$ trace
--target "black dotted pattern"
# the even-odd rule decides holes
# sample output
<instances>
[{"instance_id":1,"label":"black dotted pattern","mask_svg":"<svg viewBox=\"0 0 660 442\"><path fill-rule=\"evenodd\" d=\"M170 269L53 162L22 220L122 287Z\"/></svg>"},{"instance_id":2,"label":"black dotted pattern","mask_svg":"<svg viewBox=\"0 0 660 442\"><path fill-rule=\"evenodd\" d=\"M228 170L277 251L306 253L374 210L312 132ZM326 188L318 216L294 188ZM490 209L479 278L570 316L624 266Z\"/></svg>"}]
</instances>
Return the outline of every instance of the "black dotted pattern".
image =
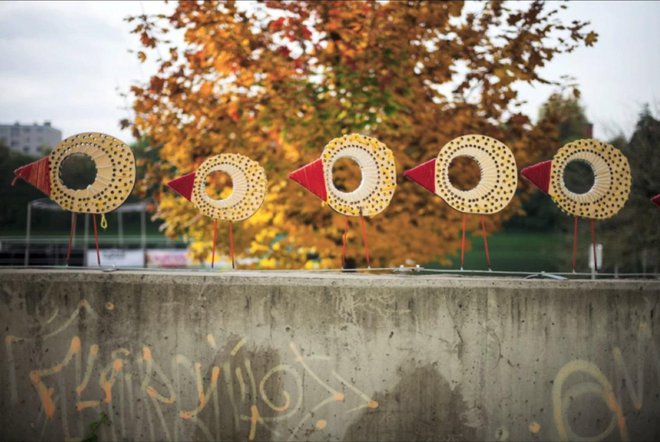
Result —
<instances>
[{"instance_id":1,"label":"black dotted pattern","mask_svg":"<svg viewBox=\"0 0 660 442\"><path fill-rule=\"evenodd\" d=\"M58 144L50 155L50 165L51 199L64 209L72 212L98 214L110 212L120 206L132 192L136 177L135 158L130 148L120 140L108 135L100 133L82 133L67 138ZM63 160L74 153L81 153L89 155L95 163L97 171L96 180L85 189L76 190L68 188L63 182L60 176L60 167Z\"/></svg>"},{"instance_id":2,"label":"black dotted pattern","mask_svg":"<svg viewBox=\"0 0 660 442\"><path fill-rule=\"evenodd\" d=\"M492 214L500 211L508 205L514 195L517 185L517 171L515 158L511 150L503 143L491 137L476 134L458 137L450 141L440 150L436 162L436 194L442 198L453 208L463 213L478 214ZM475 188L468 190L462 190L455 187L449 179L449 167L453 159L462 156L467 156L471 158L479 165L481 172L481 179Z\"/></svg>"},{"instance_id":3,"label":"black dotted pattern","mask_svg":"<svg viewBox=\"0 0 660 442\"><path fill-rule=\"evenodd\" d=\"M245 220L254 214L261 206L265 198L267 183L265 170L255 161L245 156L238 154L219 154L205 160L196 172L193 188L192 202L203 214L217 220L234 221ZM223 171L229 174L232 180L235 193L243 185L243 197L230 206L222 208L212 205L204 198L206 181L207 176L222 165L232 166L240 171L237 172Z\"/></svg>"},{"instance_id":4,"label":"black dotted pattern","mask_svg":"<svg viewBox=\"0 0 660 442\"><path fill-rule=\"evenodd\" d=\"M580 139L567 144L558 150L552 161L551 182L549 192L553 199L562 210L569 215L595 219L606 219L615 215L625 204L629 197L631 182L631 176L630 167L627 159L623 153L612 145L593 139ZM575 194L566 188L564 181L564 169L571 161L583 161L589 165L594 172L594 185L589 191L583 194Z\"/></svg>"},{"instance_id":5,"label":"black dotted pattern","mask_svg":"<svg viewBox=\"0 0 660 442\"><path fill-rule=\"evenodd\" d=\"M393 153L385 144L374 138L356 134L352 134L331 140L325 147L321 156L324 166L326 185L328 192L328 205L336 211L345 215L354 216L374 216L384 210L389 204L394 194L396 186L396 167ZM375 179L375 184L370 192L358 201L348 201L333 191L331 166L338 158L342 156L347 148L353 148L361 150L371 157L375 163L377 168ZM363 181L365 177L364 169L362 173Z\"/></svg>"}]
</instances>

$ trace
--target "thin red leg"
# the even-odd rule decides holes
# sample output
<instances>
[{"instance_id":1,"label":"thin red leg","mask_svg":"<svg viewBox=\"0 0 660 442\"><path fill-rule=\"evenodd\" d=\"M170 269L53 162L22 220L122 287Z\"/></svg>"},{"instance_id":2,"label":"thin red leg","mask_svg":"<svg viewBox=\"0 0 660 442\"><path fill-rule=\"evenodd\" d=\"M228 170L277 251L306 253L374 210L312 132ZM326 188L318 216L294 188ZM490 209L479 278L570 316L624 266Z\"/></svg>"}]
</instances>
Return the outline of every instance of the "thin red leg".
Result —
<instances>
[{"instance_id":1,"label":"thin red leg","mask_svg":"<svg viewBox=\"0 0 660 442\"><path fill-rule=\"evenodd\" d=\"M76 220L76 213L72 212L71 218L71 222L70 237L69 237L67 253L66 258L66 263L68 266L70 262L70 258L72 251L72 246L73 238L75 234Z\"/></svg>"},{"instance_id":2,"label":"thin red leg","mask_svg":"<svg viewBox=\"0 0 660 442\"><path fill-rule=\"evenodd\" d=\"M594 268L597 273L598 271L598 266L596 250L596 246L595 227L595 221L594 219L590 219L590 224L591 236L593 252L594 264Z\"/></svg>"},{"instance_id":3,"label":"thin red leg","mask_svg":"<svg viewBox=\"0 0 660 442\"><path fill-rule=\"evenodd\" d=\"M93 224L93 228L95 243L97 259L97 263L99 267L101 266L100 253L99 243L98 236L98 231L96 219L96 215L92 213Z\"/></svg>"},{"instance_id":4,"label":"thin red leg","mask_svg":"<svg viewBox=\"0 0 660 442\"><path fill-rule=\"evenodd\" d=\"M462 218L462 229L461 250L461 270L463 270L464 264L465 245L466 239L466 229L467 215L463 213Z\"/></svg>"},{"instance_id":5,"label":"thin red leg","mask_svg":"<svg viewBox=\"0 0 660 442\"><path fill-rule=\"evenodd\" d=\"M482 215L481 218L482 235L484 243L487 263L488 269L491 270L491 263L488 244L486 231L485 227L484 218Z\"/></svg>"},{"instance_id":6,"label":"thin red leg","mask_svg":"<svg viewBox=\"0 0 660 442\"><path fill-rule=\"evenodd\" d=\"M229 227L229 234L230 252L230 256L232 265L232 269L235 269L234 249L233 232L233 224L230 220Z\"/></svg>"},{"instance_id":7,"label":"thin red leg","mask_svg":"<svg viewBox=\"0 0 660 442\"><path fill-rule=\"evenodd\" d=\"M575 273L576 269L577 244L578 240L578 218L576 215L574 218L573 246L572 265L573 272Z\"/></svg>"},{"instance_id":8,"label":"thin red leg","mask_svg":"<svg viewBox=\"0 0 660 442\"><path fill-rule=\"evenodd\" d=\"M360 215L360 219L362 231L363 242L365 250L365 254L367 263L367 267L370 268L370 258L366 229L366 224L362 215Z\"/></svg>"},{"instance_id":9,"label":"thin red leg","mask_svg":"<svg viewBox=\"0 0 660 442\"><path fill-rule=\"evenodd\" d=\"M213 234L212 253L212 270L214 267L214 263L216 246L217 232L217 220L214 219L213 226Z\"/></svg>"},{"instance_id":10,"label":"thin red leg","mask_svg":"<svg viewBox=\"0 0 660 442\"><path fill-rule=\"evenodd\" d=\"M347 238L349 227L349 221L348 216L345 216L345 221L344 232L342 236L342 268L346 268L346 263L347 243Z\"/></svg>"}]
</instances>

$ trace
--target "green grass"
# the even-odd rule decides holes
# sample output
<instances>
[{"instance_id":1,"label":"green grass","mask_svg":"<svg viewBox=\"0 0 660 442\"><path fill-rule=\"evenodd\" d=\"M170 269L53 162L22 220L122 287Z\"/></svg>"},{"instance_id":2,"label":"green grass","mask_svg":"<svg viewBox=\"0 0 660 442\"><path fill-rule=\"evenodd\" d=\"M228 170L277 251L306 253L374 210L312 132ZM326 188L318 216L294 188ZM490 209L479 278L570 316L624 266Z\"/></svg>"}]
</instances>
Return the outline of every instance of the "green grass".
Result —
<instances>
[{"instance_id":1,"label":"green grass","mask_svg":"<svg viewBox=\"0 0 660 442\"><path fill-rule=\"evenodd\" d=\"M570 270L571 247L571 233L525 231L508 229L488 236L488 241L493 270L537 272L539 271L554 272ZM37 243L66 244L68 241L70 217L59 213L57 218L50 214L50 223L35 222L32 232L32 242ZM483 241L480 235L468 236L472 247L466 251L464 269L469 270L487 270ZM147 220L147 243L149 247L184 246L180 239L170 242L158 229L159 222ZM139 218L133 214L124 218L124 245L137 247L140 243L140 229ZM119 247L118 230L118 218L111 214L108 218L108 229L99 231L102 247ZM23 240L25 233L25 227L0 228L0 237L6 239ZM452 263L448 265L441 265L436 261L424 265L423 267L455 269L460 269L460 251L448 257ZM578 268L586 270L586 238L582 237L578 257ZM84 236L84 217L79 215L76 232L76 245L81 246ZM93 233L90 219L88 227L88 242L93 245Z\"/></svg>"},{"instance_id":2,"label":"green grass","mask_svg":"<svg viewBox=\"0 0 660 442\"><path fill-rule=\"evenodd\" d=\"M32 238L63 238L67 242L70 230L71 214L67 212L36 211L33 214L31 233ZM141 226L139 214L129 213L123 215L123 235L129 242L131 237L138 237L141 233ZM96 215L100 237L110 240L119 236L119 220L115 212L107 215L108 229L102 229L100 225L101 217ZM147 239L159 242L167 241L165 237L159 230L160 221L151 221L148 213L145 224ZM24 238L26 233L26 225L20 225L0 226L0 238ZM85 215L78 214L76 218L76 238L82 238L85 231ZM93 225L91 216L87 216L87 228L89 237L93 236ZM132 241L139 242L139 238Z\"/></svg>"},{"instance_id":3,"label":"green grass","mask_svg":"<svg viewBox=\"0 0 660 442\"><path fill-rule=\"evenodd\" d=\"M487 236L492 266L492 270L513 271L528 271L532 272L543 271L550 272L567 271L567 255L570 260L570 239L565 234L559 233L504 231ZM470 236L471 248L466 251L464 269L469 270L488 270L482 236ZM448 257L453 263L448 266L441 266L437 261L425 265L425 267L436 268L460 268L460 250L455 255Z\"/></svg>"},{"instance_id":4,"label":"green grass","mask_svg":"<svg viewBox=\"0 0 660 442\"><path fill-rule=\"evenodd\" d=\"M97 216L99 239L102 247L140 246L141 242L141 229L139 219L135 215L131 218L125 217L122 234L123 242L119 241L119 223L116 215L107 216L108 225L107 230L100 227L100 217ZM31 230L31 238L33 243L37 244L41 243L64 244L68 242L70 230L70 215L64 217L58 212L56 217L51 215L50 224L35 220ZM149 247L184 245L180 238L174 241L170 240L158 230L159 223L146 220L146 240ZM0 229L0 240L21 241L25 238L26 230L24 226L10 226ZM80 245L84 241L85 229L85 218L82 214L77 216L75 238L76 244ZM88 244L94 244L92 221L89 217L87 226Z\"/></svg>"}]
</instances>

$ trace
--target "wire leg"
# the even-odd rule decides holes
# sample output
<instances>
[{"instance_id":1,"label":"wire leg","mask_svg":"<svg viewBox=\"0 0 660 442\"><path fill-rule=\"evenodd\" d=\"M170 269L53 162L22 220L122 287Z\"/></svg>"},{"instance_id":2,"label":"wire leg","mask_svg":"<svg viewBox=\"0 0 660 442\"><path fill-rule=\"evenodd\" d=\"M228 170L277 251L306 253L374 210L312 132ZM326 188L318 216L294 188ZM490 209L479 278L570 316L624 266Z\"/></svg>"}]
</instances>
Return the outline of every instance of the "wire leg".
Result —
<instances>
[{"instance_id":1,"label":"wire leg","mask_svg":"<svg viewBox=\"0 0 660 442\"><path fill-rule=\"evenodd\" d=\"M492 270L488 244L486 231L485 227L484 218L485 217L481 216L482 237L483 237L484 244L487 263L488 269Z\"/></svg>"},{"instance_id":2,"label":"wire leg","mask_svg":"<svg viewBox=\"0 0 660 442\"><path fill-rule=\"evenodd\" d=\"M98 236L98 231L96 219L96 215L92 213L93 226L93 230L95 242L96 251L97 259L97 263L99 267L101 266L100 253L99 243Z\"/></svg>"},{"instance_id":3,"label":"wire leg","mask_svg":"<svg viewBox=\"0 0 660 442\"><path fill-rule=\"evenodd\" d=\"M66 264L69 265L70 263L70 259L72 251L72 246L73 238L75 234L76 222L76 213L72 212L71 218L71 222L70 237L69 238L66 259Z\"/></svg>"},{"instance_id":4,"label":"wire leg","mask_svg":"<svg viewBox=\"0 0 660 442\"><path fill-rule=\"evenodd\" d=\"M462 218L462 229L461 250L461 265L460 270L463 270L464 266L465 243L466 241L466 229L467 215L463 213Z\"/></svg>"},{"instance_id":5,"label":"wire leg","mask_svg":"<svg viewBox=\"0 0 660 442\"><path fill-rule=\"evenodd\" d=\"M574 274L576 271L576 258L577 254L578 232L578 218L576 215L574 218L573 246L572 263L572 268Z\"/></svg>"},{"instance_id":6,"label":"wire leg","mask_svg":"<svg viewBox=\"0 0 660 442\"><path fill-rule=\"evenodd\" d=\"M234 249L233 230L233 224L230 220L229 225L229 235L230 251L230 255L232 267L232 269L235 269Z\"/></svg>"},{"instance_id":7,"label":"wire leg","mask_svg":"<svg viewBox=\"0 0 660 442\"><path fill-rule=\"evenodd\" d=\"M591 235L592 245L593 251L594 265L595 272L598 272L598 263L596 251L596 246L595 225L595 221L594 219L590 219L590 225Z\"/></svg>"},{"instance_id":8,"label":"wire leg","mask_svg":"<svg viewBox=\"0 0 660 442\"><path fill-rule=\"evenodd\" d=\"M342 236L342 269L346 268L346 263L347 243L347 238L349 227L349 221L348 216L345 216L345 221L344 232Z\"/></svg>"},{"instance_id":9,"label":"wire leg","mask_svg":"<svg viewBox=\"0 0 660 442\"><path fill-rule=\"evenodd\" d=\"M211 267L213 270L214 266L215 254L216 249L217 231L217 220L214 219L213 226L213 231L212 252L212 263Z\"/></svg>"},{"instance_id":10,"label":"wire leg","mask_svg":"<svg viewBox=\"0 0 660 442\"><path fill-rule=\"evenodd\" d=\"M367 267L370 268L370 258L366 229L366 224L362 215L360 215L360 219L362 231L363 243L364 244Z\"/></svg>"}]
</instances>

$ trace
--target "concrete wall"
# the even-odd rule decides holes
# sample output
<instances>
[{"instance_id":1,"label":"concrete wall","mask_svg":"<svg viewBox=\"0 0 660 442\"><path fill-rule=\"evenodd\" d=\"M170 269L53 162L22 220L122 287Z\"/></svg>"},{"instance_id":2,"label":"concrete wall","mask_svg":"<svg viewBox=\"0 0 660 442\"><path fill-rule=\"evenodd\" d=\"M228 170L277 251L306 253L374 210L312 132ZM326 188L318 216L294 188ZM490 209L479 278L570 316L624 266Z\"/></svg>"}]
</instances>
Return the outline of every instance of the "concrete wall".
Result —
<instances>
[{"instance_id":1,"label":"concrete wall","mask_svg":"<svg viewBox=\"0 0 660 442\"><path fill-rule=\"evenodd\" d=\"M660 440L660 281L554 281L404 276L376 276L248 272L196 273L0 270L1 321L5 347L0 360L0 440L61 440L97 436L102 440L558 440Z\"/></svg>"}]
</instances>

